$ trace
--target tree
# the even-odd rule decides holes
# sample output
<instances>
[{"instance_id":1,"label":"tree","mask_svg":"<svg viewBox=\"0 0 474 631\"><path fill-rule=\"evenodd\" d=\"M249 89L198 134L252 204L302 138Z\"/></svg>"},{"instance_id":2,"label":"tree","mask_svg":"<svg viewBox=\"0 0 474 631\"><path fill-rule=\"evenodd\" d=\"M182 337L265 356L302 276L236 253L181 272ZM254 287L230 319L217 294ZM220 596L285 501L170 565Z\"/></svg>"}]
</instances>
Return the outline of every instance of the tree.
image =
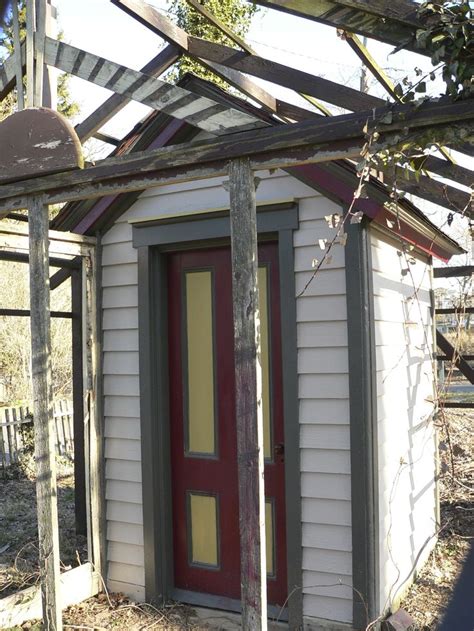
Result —
<instances>
[{"instance_id":1,"label":"tree","mask_svg":"<svg viewBox=\"0 0 474 631\"><path fill-rule=\"evenodd\" d=\"M235 48L235 43L194 9L186 0L170 0L170 10L178 26L194 36ZM245 0L198 0L204 6L220 21L230 28L238 35L243 38L247 34L253 17L259 9L254 3L250 3ZM175 80L190 72L207 80L212 81L222 87L229 88L227 84L213 73L205 68L198 62L183 54L178 62L175 69L170 73L168 78Z\"/></svg>"},{"instance_id":2,"label":"tree","mask_svg":"<svg viewBox=\"0 0 474 631\"><path fill-rule=\"evenodd\" d=\"M79 113L79 104L72 99L69 88L69 83L70 75L63 73L59 73L57 80L57 110L62 114L68 118L72 118ZM13 19L11 10L7 14L4 23L3 29L0 29L0 63L14 51L13 36ZM15 110L17 100L16 90L11 92L0 104L0 121ZM24 39L26 35L26 9L25 0L16 0L18 4L20 28L20 40ZM63 38L63 33L59 32L58 40Z\"/></svg>"}]
</instances>

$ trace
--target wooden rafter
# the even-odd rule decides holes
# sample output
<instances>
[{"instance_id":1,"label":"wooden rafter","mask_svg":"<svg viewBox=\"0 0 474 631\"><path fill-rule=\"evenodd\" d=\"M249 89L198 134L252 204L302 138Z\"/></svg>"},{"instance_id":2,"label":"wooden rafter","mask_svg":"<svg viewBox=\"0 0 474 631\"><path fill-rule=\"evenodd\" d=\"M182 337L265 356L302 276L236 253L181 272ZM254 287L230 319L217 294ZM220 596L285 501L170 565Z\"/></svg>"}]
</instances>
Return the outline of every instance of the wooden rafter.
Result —
<instances>
[{"instance_id":1,"label":"wooden rafter","mask_svg":"<svg viewBox=\"0 0 474 631\"><path fill-rule=\"evenodd\" d=\"M443 177L454 181L462 185L470 187L474 185L474 172L467 168L463 167L460 165L455 165L450 162L441 159L435 156L427 156L423 163L423 168Z\"/></svg>"},{"instance_id":2,"label":"wooden rafter","mask_svg":"<svg viewBox=\"0 0 474 631\"><path fill-rule=\"evenodd\" d=\"M282 11L372 38L396 46L402 46L408 50L426 55L430 53L425 49L419 48L416 43L416 29L423 26L414 16L413 19L394 17L394 12L390 10L391 0L385 0L375 3L366 1L314 0L256 0L257 4ZM402 12L406 7L406 15L415 13L418 5L413 2L398 0L397 5ZM376 13L374 7L378 7Z\"/></svg>"},{"instance_id":3,"label":"wooden rafter","mask_svg":"<svg viewBox=\"0 0 474 631\"><path fill-rule=\"evenodd\" d=\"M270 81L282 86L317 98L352 111L366 110L374 107L379 107L385 104L385 100L336 83L258 56L245 51L240 51L191 36L175 25L168 19L150 6L140 0L112 0L114 4L121 7L140 22L171 43L182 48L186 53L196 58L208 60L226 67Z\"/></svg>"},{"instance_id":4,"label":"wooden rafter","mask_svg":"<svg viewBox=\"0 0 474 631\"><path fill-rule=\"evenodd\" d=\"M188 4L196 10L199 14L207 19L213 26L219 30L243 50L251 54L258 56L257 51L250 46L244 39L237 34L218 18L202 4L197 0L186 0ZM319 101L313 97L302 93L297 93L303 98L325 115L329 115L330 113L328 109ZM277 103L281 106L280 102L277 99Z\"/></svg>"},{"instance_id":5,"label":"wooden rafter","mask_svg":"<svg viewBox=\"0 0 474 631\"><path fill-rule=\"evenodd\" d=\"M385 71L380 67L367 48L357 35L342 30L342 35L350 47L360 59L364 65L384 88L389 95L397 102L404 102L403 96L399 94L395 88L395 85ZM455 163L448 151L441 147L439 149L444 157L449 161Z\"/></svg>"},{"instance_id":6,"label":"wooden rafter","mask_svg":"<svg viewBox=\"0 0 474 631\"><path fill-rule=\"evenodd\" d=\"M239 36L233 38L239 46L245 47L245 53L190 36L153 8L141 0L113 0L111 1L168 41L196 59L211 56L211 58L220 62L224 60L235 68L238 58L242 60L241 69L254 75L255 67L260 69L260 77L267 79L277 77L274 81L291 88L295 82L295 76L290 76L289 68L258 58ZM465 208L470 200L468 194L453 187L442 184L420 174L415 181L415 175L402 169L397 169L398 184L408 192L458 212ZM383 104L383 100L342 86L333 87L331 93L338 93L339 103L344 103L345 107L356 110L363 106L368 107ZM213 17L211 13L195 0L190 0L191 5L228 36L233 35L231 30ZM317 84L318 78L296 71L296 82L299 76L304 75L305 86ZM391 95L398 101L393 84L387 83L391 90ZM384 76L383 70L380 69L380 77ZM354 100L353 94L357 94L357 101ZM339 97L341 87L343 91Z\"/></svg>"},{"instance_id":7,"label":"wooden rafter","mask_svg":"<svg viewBox=\"0 0 474 631\"><path fill-rule=\"evenodd\" d=\"M469 205L471 197L470 194L459 189L426 176L400 167L395 170L395 177L390 171L384 172L384 182L388 184L394 184L396 179L397 188L438 205L442 206L448 210L462 214L470 215Z\"/></svg>"},{"instance_id":8,"label":"wooden rafter","mask_svg":"<svg viewBox=\"0 0 474 631\"><path fill-rule=\"evenodd\" d=\"M122 109L129 103L131 99L121 94L115 94L110 97L95 110L85 119L74 128L82 143L89 138ZM141 72L152 77L158 77L177 61L180 57L180 53L175 47L168 45L162 50L149 62L142 67Z\"/></svg>"},{"instance_id":9,"label":"wooden rafter","mask_svg":"<svg viewBox=\"0 0 474 631\"><path fill-rule=\"evenodd\" d=\"M254 128L263 125L246 113L230 108L204 97L200 97L180 87L167 83L149 75L139 72L98 56L50 38L46 38L45 56L48 64L126 97L185 121L203 130L219 134L234 130Z\"/></svg>"},{"instance_id":10,"label":"wooden rafter","mask_svg":"<svg viewBox=\"0 0 474 631\"><path fill-rule=\"evenodd\" d=\"M299 121L308 117L308 111L295 105L289 104L275 97L244 74L239 69L233 68L227 64L204 59L193 53L188 44L189 36L186 32L174 24L167 18L158 13L154 8L144 2L139 1L127 2L113 2L120 8L149 28L184 53L198 61L202 66L208 69L241 92L258 103L267 111L276 114L281 117ZM161 24L161 28L156 27Z\"/></svg>"}]
</instances>

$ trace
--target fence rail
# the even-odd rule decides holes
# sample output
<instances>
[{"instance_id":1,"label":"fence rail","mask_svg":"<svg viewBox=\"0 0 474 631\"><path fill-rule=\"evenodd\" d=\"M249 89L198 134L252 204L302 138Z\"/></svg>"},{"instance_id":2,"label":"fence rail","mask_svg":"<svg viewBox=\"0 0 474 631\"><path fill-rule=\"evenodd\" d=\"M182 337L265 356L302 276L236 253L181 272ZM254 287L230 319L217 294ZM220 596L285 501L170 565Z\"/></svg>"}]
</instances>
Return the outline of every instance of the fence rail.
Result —
<instances>
[{"instance_id":1,"label":"fence rail","mask_svg":"<svg viewBox=\"0 0 474 631\"><path fill-rule=\"evenodd\" d=\"M5 468L18 462L25 449L32 444L33 429L32 404L23 406L9 407L0 407L0 467ZM55 437L56 451L58 455L72 456L74 452L73 423L73 413L72 402L67 400L54 401L53 410L55 425Z\"/></svg>"}]
</instances>

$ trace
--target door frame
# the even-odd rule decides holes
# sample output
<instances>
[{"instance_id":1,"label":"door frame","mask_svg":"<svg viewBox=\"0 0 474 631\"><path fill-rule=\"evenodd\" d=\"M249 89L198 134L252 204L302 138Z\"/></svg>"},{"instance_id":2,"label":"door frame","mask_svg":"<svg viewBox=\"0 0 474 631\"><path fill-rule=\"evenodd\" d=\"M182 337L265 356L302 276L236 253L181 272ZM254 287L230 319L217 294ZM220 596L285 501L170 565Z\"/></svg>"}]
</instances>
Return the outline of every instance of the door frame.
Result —
<instances>
[{"instance_id":1,"label":"door frame","mask_svg":"<svg viewBox=\"0 0 474 631\"><path fill-rule=\"evenodd\" d=\"M161 603L171 598L197 605L239 610L240 602L222 597L174 589L173 568L171 469L170 462L168 356L167 254L171 252L230 244L229 209L177 215L133 223L133 245L138 251L139 352L144 550L146 600ZM303 624L302 595L302 540L297 356L293 231L298 229L298 208L296 202L257 205L257 231L259 240L277 240L278 247L280 290L282 355L285 359L282 366L285 449L285 494L286 508L288 599L286 616L291 629L301 629ZM269 609L271 615L282 613Z\"/></svg>"}]
</instances>

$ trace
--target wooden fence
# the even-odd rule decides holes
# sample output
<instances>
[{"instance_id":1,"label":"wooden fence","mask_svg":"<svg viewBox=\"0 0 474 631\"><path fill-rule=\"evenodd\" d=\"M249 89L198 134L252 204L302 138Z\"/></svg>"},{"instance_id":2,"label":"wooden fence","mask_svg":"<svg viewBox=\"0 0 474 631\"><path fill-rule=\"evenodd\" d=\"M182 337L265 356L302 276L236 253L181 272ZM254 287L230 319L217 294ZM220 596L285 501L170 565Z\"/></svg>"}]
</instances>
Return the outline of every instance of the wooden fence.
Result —
<instances>
[{"instance_id":1,"label":"wooden fence","mask_svg":"<svg viewBox=\"0 0 474 631\"><path fill-rule=\"evenodd\" d=\"M0 407L0 467L5 468L17 462L28 445L33 445L33 430L32 405L12 407ZM67 400L59 400L54 403L55 439L57 454L72 457L74 452L73 425L73 413L72 402Z\"/></svg>"}]
</instances>

